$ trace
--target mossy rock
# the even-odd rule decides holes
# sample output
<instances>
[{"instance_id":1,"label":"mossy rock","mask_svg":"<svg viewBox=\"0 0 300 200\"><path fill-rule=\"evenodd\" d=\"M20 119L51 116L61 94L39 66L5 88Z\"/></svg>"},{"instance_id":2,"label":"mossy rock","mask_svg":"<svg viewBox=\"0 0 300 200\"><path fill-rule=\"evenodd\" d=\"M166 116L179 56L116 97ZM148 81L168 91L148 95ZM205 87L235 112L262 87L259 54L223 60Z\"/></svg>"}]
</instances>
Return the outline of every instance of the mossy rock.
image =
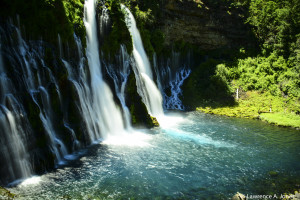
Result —
<instances>
[{"instance_id":1,"label":"mossy rock","mask_svg":"<svg viewBox=\"0 0 300 200\"><path fill-rule=\"evenodd\" d=\"M278 177L279 173L276 171L269 171L268 174L272 177Z\"/></svg>"},{"instance_id":2,"label":"mossy rock","mask_svg":"<svg viewBox=\"0 0 300 200\"><path fill-rule=\"evenodd\" d=\"M108 31L107 35L102 35L103 39L99 42L104 41L101 45L101 48L103 52L106 59L107 59L111 56L112 57L118 53L121 44L124 44L129 54L132 52L133 48L132 39L128 29L125 22L125 16L121 8L120 3L122 3L118 0L111 0L113 1L108 1L106 2L106 6L108 9L108 13L110 17L110 22ZM103 7L100 7L99 12L101 12L102 8Z\"/></svg>"},{"instance_id":3,"label":"mossy rock","mask_svg":"<svg viewBox=\"0 0 300 200\"><path fill-rule=\"evenodd\" d=\"M131 114L132 124L135 126L143 126L149 128L150 128L154 127L158 125L156 118L152 117L149 115L146 107L142 100L142 99L137 92L136 81L135 76L133 72L131 72L130 76L129 74L128 82L125 93L126 93L126 103L129 108Z\"/></svg>"},{"instance_id":4,"label":"mossy rock","mask_svg":"<svg viewBox=\"0 0 300 200\"><path fill-rule=\"evenodd\" d=\"M158 121L156 117L150 116L152 120L152 123L154 127L159 127L160 126Z\"/></svg>"},{"instance_id":5,"label":"mossy rock","mask_svg":"<svg viewBox=\"0 0 300 200\"><path fill-rule=\"evenodd\" d=\"M0 199L2 199L13 200L16 196L16 195L12 193L8 190L7 189L0 186Z\"/></svg>"}]
</instances>

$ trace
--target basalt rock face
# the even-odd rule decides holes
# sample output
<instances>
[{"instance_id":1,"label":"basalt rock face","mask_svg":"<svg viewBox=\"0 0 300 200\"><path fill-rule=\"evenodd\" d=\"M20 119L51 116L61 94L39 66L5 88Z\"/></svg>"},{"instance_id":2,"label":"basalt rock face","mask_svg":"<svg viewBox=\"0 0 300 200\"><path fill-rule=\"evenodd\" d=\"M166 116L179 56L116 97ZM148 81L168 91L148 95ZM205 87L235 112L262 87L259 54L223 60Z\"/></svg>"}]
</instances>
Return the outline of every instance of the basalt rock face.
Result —
<instances>
[{"instance_id":1,"label":"basalt rock face","mask_svg":"<svg viewBox=\"0 0 300 200\"><path fill-rule=\"evenodd\" d=\"M141 127L146 127L151 128L157 126L159 126L157 122L156 124L154 120L148 113L146 106L137 91L136 80L136 79L133 72L129 75L128 82L126 89L126 103L130 111L131 115L131 122L133 126L138 127L143 126Z\"/></svg>"},{"instance_id":2,"label":"basalt rock face","mask_svg":"<svg viewBox=\"0 0 300 200\"><path fill-rule=\"evenodd\" d=\"M212 50L225 47L226 48L230 48L249 45L249 28L244 23L245 19L242 10L236 9L230 10L228 6L218 4L210 3L207 1L197 1L197 3L193 0L167 0L162 8L163 16L161 23L161 28L165 36L165 44L170 45L178 41L196 45L201 49L208 50Z\"/></svg>"}]
</instances>

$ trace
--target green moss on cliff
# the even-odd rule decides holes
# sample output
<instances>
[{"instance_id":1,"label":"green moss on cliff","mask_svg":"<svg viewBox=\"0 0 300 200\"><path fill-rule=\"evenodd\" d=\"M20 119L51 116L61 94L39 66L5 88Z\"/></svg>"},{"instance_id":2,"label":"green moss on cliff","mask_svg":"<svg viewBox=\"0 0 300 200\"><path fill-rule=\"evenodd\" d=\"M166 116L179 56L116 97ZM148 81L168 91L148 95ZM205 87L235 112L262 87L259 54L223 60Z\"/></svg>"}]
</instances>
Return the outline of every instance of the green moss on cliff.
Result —
<instances>
[{"instance_id":1,"label":"green moss on cliff","mask_svg":"<svg viewBox=\"0 0 300 200\"><path fill-rule=\"evenodd\" d=\"M108 2L107 0L105 5L109 11L109 15L112 22L111 24L111 28L110 32L108 36L104 36L106 37L103 44L101 48L104 53L106 57L116 55L119 51L120 45L123 44L125 45L128 52L129 53L131 53L133 49L132 41L131 36L126 25L125 20L125 15L120 6L121 2L120 0L109 0Z\"/></svg>"},{"instance_id":2,"label":"green moss on cliff","mask_svg":"<svg viewBox=\"0 0 300 200\"><path fill-rule=\"evenodd\" d=\"M142 99L137 92L136 81L134 74L135 73L131 73L128 79L128 83L126 89L126 103L129 108L131 114L132 124L135 126L144 126L150 128L157 126L159 126L157 120L149 115L147 109L145 105L142 101Z\"/></svg>"},{"instance_id":3,"label":"green moss on cliff","mask_svg":"<svg viewBox=\"0 0 300 200\"><path fill-rule=\"evenodd\" d=\"M129 2L130 4L129 8L133 14L136 20L137 26L139 30L145 50L150 60L151 60L154 52L158 54L162 53L164 49L164 33L160 30L159 26L159 22L162 16L161 5L162 7L162 2L158 0L148 1L135 0Z\"/></svg>"},{"instance_id":4,"label":"green moss on cliff","mask_svg":"<svg viewBox=\"0 0 300 200\"><path fill-rule=\"evenodd\" d=\"M68 19L69 23L73 25L73 29L76 35L79 36L82 42L83 46L85 46L86 40L85 42L86 38L85 39L86 32L85 27L83 21L84 4L84 0L62 0L64 7L67 19Z\"/></svg>"},{"instance_id":5,"label":"green moss on cliff","mask_svg":"<svg viewBox=\"0 0 300 200\"><path fill-rule=\"evenodd\" d=\"M60 34L62 41L65 42L72 40L74 31L78 34L84 43L85 39L85 31L83 23L83 0L30 0L26 1L12 0L3 0L0 4L0 16L2 20L19 16L20 24L22 28L24 26L28 37L31 39L40 39L40 38L53 44L57 44L57 35Z\"/></svg>"},{"instance_id":6,"label":"green moss on cliff","mask_svg":"<svg viewBox=\"0 0 300 200\"><path fill-rule=\"evenodd\" d=\"M16 195L12 193L8 190L7 189L0 186L0 199L2 199L13 200L16 196Z\"/></svg>"}]
</instances>

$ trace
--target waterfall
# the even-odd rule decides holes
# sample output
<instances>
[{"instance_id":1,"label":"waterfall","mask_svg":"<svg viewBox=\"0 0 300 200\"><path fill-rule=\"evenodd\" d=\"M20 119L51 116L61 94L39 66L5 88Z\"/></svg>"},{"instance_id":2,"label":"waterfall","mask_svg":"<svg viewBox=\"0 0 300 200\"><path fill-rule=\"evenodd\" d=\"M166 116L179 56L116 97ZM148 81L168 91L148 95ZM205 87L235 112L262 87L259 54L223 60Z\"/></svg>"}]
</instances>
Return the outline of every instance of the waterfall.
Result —
<instances>
[{"instance_id":1,"label":"waterfall","mask_svg":"<svg viewBox=\"0 0 300 200\"><path fill-rule=\"evenodd\" d=\"M63 163L63 157L67 155L68 153L67 149L64 144L58 136L54 127L55 127L53 112L51 105L48 91L46 88L48 83L44 81L45 77L41 76L46 72L51 82L53 82L60 97L58 86L52 73L50 69L45 65L41 55L40 56L41 51L40 46L36 47L39 49L30 48L23 39L19 29L16 29L17 33L18 33L19 49L18 59L21 64L21 68L24 74L23 79L26 85L27 89L36 105L37 105L40 111L39 116L42 122L50 143L51 150L55 155L56 163ZM38 73L34 74L34 70L38 70ZM43 65L40 68L39 64Z\"/></svg>"},{"instance_id":2,"label":"waterfall","mask_svg":"<svg viewBox=\"0 0 300 200\"><path fill-rule=\"evenodd\" d=\"M169 97L168 95L164 93L164 104L166 108L167 109L184 110L184 106L183 106L179 96L182 94L181 86L182 86L185 79L190 75L191 71L190 69L186 69L184 68L177 72L175 78L169 83L170 85L170 91L171 95Z\"/></svg>"},{"instance_id":3,"label":"waterfall","mask_svg":"<svg viewBox=\"0 0 300 200\"><path fill-rule=\"evenodd\" d=\"M79 98L79 104L81 115L85 117L82 118L84 119L88 135L90 142L94 142L100 138L100 133L99 128L97 124L97 118L93 117L96 116L95 110L93 110L93 103L91 97L91 92L89 87L87 78L86 74L84 70L84 57L81 57L83 58L79 60L79 76L78 80L76 74L71 66L67 61L63 60L62 60L68 72L68 79L71 81L75 88ZM81 48L81 44L78 48L78 49Z\"/></svg>"},{"instance_id":4,"label":"waterfall","mask_svg":"<svg viewBox=\"0 0 300 200\"><path fill-rule=\"evenodd\" d=\"M15 92L12 86L11 80L7 77L3 64L2 57L2 53L1 42L0 44L0 108L0 131L1 135L0 142L0 150L1 154L0 159L4 165L0 166L0 172L6 177L2 177L8 181L8 182L12 180L17 179L29 177L32 173L32 168L29 162L29 156L27 150L27 136L29 131L27 126L22 127L22 123L26 121L25 116L26 115L22 106L18 101L13 95Z\"/></svg>"},{"instance_id":5,"label":"waterfall","mask_svg":"<svg viewBox=\"0 0 300 200\"><path fill-rule=\"evenodd\" d=\"M153 76L149 60L144 49L139 31L138 31L134 17L128 8L121 4L121 8L126 12L127 16L125 21L133 40L133 55L135 64L133 64L133 68L135 75L137 83L138 92L146 106L149 113L153 116L158 118L164 115L162 104L162 97L160 92L153 80Z\"/></svg>"},{"instance_id":6,"label":"waterfall","mask_svg":"<svg viewBox=\"0 0 300 200\"><path fill-rule=\"evenodd\" d=\"M184 60L184 65L180 61L180 54L173 51L172 53L172 57L167 59L166 63L161 62L159 68L157 58L155 53L153 59L154 69L156 74L158 86L160 90L163 95L163 105L165 109L172 110L183 110L185 109L180 98L182 94L181 86L182 86L185 80L190 75L191 71L187 66L186 61L189 66L189 58L188 61ZM190 56L188 53L188 59Z\"/></svg>"},{"instance_id":7,"label":"waterfall","mask_svg":"<svg viewBox=\"0 0 300 200\"><path fill-rule=\"evenodd\" d=\"M57 160L59 164L64 162L62 161L63 157L68 154L67 150L65 146L61 140L56 136L53 121L53 116L52 112L53 112L51 108L49 95L47 91L44 87L40 86L39 88L39 92L42 98L42 104L44 109L41 109L40 116L41 119L44 125L44 127L49 137L52 150L55 155Z\"/></svg>"},{"instance_id":8,"label":"waterfall","mask_svg":"<svg viewBox=\"0 0 300 200\"><path fill-rule=\"evenodd\" d=\"M125 99L125 90L127 82L130 72L130 57L128 54L124 45L121 45L119 55L116 56L117 63L116 65L110 64L105 64L106 69L110 77L113 79L115 87L116 93L121 103L123 109L123 113L125 121L126 129L130 130L131 128L131 121L130 112L126 104Z\"/></svg>"},{"instance_id":9,"label":"waterfall","mask_svg":"<svg viewBox=\"0 0 300 200\"><path fill-rule=\"evenodd\" d=\"M121 112L114 102L112 93L110 89L103 79L101 69L98 44L97 32L96 15L96 11L95 7L96 3L96 0L86 0L84 7L84 23L86 28L87 38L87 46L86 51L91 79L91 97L92 107L94 116L97 121L97 125L100 131L103 138L106 138L110 135L117 135L124 132L124 126ZM100 134L96 136L100 139Z\"/></svg>"},{"instance_id":10,"label":"waterfall","mask_svg":"<svg viewBox=\"0 0 300 200\"><path fill-rule=\"evenodd\" d=\"M115 63L101 63L100 57L96 18L96 0L85 0L84 11L84 24L86 28L87 46L84 52L80 39L74 35L78 53L71 52L65 45L65 41L58 35L58 41L55 46L41 40L27 41L23 38L20 29L8 23L1 24L0 31L0 129L0 184L5 184L13 180L26 178L37 172L42 172L62 164L71 157L69 154L85 146L103 139L106 144L145 145L144 140L149 138L131 127L130 113L125 101L125 90L132 64L137 84L138 92L142 98L150 114L158 118L164 115L162 105L163 100L159 90L153 80L153 74L138 31L136 27L134 18L127 8L121 6L129 13L129 17L126 21L133 39L133 58L127 54L125 46L121 45L119 54L115 58ZM100 34L105 33L108 29L109 16L104 8L100 19ZM113 93L103 78L102 71L106 70L111 79L112 77L116 96L119 100L117 105L114 101Z\"/></svg>"}]
</instances>

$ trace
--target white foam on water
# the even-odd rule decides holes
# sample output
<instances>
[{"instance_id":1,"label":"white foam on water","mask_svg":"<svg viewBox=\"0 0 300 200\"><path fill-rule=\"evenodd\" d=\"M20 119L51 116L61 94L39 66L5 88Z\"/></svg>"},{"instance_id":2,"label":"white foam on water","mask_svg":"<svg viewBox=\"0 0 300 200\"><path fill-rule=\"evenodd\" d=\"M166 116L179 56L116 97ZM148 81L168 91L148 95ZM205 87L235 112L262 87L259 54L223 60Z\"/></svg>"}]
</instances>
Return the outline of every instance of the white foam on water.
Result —
<instances>
[{"instance_id":1,"label":"white foam on water","mask_svg":"<svg viewBox=\"0 0 300 200\"><path fill-rule=\"evenodd\" d=\"M25 187L31 185L36 185L40 183L41 181L41 176L34 176L24 179L18 179L8 184L8 187L16 187L14 186L21 187Z\"/></svg>"},{"instance_id":2,"label":"white foam on water","mask_svg":"<svg viewBox=\"0 0 300 200\"><path fill-rule=\"evenodd\" d=\"M195 134L191 133L181 130L174 128L166 128L168 129L163 129L163 133L164 132L169 135L176 138L187 141L191 141L196 143L200 145L211 145L218 148L224 147L227 148L231 148L235 147L235 145L223 141L215 140L212 138L204 134Z\"/></svg>"},{"instance_id":3,"label":"white foam on water","mask_svg":"<svg viewBox=\"0 0 300 200\"><path fill-rule=\"evenodd\" d=\"M179 126L181 124L186 123L190 123L190 121L182 116L183 115L173 114L167 114L165 115L161 115L157 116L157 120L159 121L160 127L164 129L174 127L172 128Z\"/></svg>"},{"instance_id":4,"label":"white foam on water","mask_svg":"<svg viewBox=\"0 0 300 200\"><path fill-rule=\"evenodd\" d=\"M41 182L41 177L39 176L34 176L29 178L24 180L20 185L20 186L24 186L38 184Z\"/></svg>"},{"instance_id":5,"label":"white foam on water","mask_svg":"<svg viewBox=\"0 0 300 200\"><path fill-rule=\"evenodd\" d=\"M141 132L135 131L133 131L129 133L128 132L121 134L108 136L102 143L103 144L116 146L120 146L139 147L147 147L151 146L149 142L151 139L152 138L151 135Z\"/></svg>"}]
</instances>

